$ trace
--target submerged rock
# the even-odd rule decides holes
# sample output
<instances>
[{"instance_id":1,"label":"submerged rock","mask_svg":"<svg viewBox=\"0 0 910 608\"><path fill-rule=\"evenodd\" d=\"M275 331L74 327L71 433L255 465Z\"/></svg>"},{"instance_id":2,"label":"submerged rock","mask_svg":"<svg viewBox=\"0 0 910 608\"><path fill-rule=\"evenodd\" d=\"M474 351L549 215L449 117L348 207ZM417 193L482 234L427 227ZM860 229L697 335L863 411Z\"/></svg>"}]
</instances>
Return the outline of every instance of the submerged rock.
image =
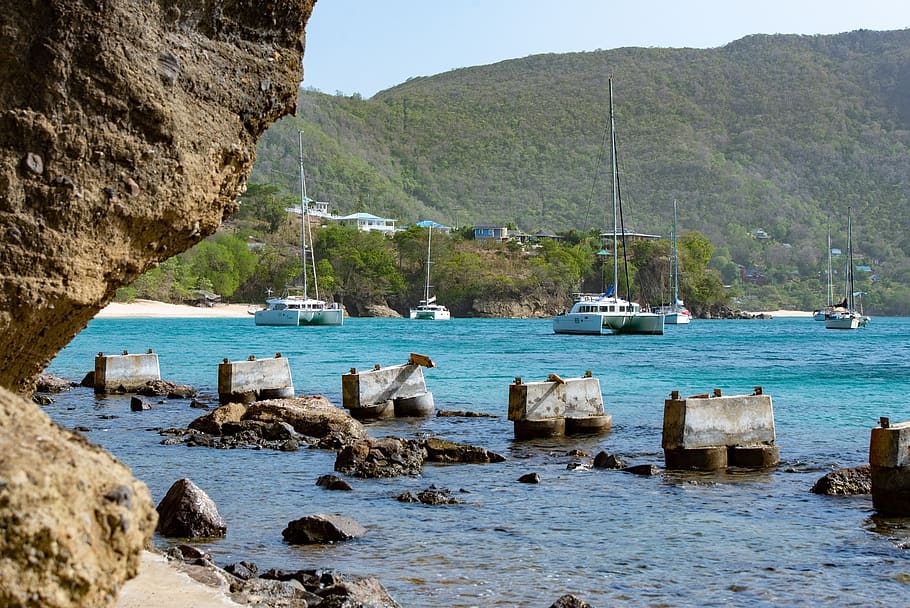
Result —
<instances>
[{"instance_id":1,"label":"submerged rock","mask_svg":"<svg viewBox=\"0 0 910 608\"><path fill-rule=\"evenodd\" d=\"M830 472L818 480L811 489L812 493L827 495L849 496L856 495L870 494L872 490L871 485L871 469L868 464L855 467L838 469Z\"/></svg>"},{"instance_id":2,"label":"submerged rock","mask_svg":"<svg viewBox=\"0 0 910 608\"><path fill-rule=\"evenodd\" d=\"M456 497L452 496L448 489L433 486L417 493L409 491L396 496L396 501L408 503L420 503L428 505L440 505L459 504L462 502Z\"/></svg>"},{"instance_id":3,"label":"submerged rock","mask_svg":"<svg viewBox=\"0 0 910 608\"><path fill-rule=\"evenodd\" d=\"M352 491L353 489L347 482L334 475L323 475L318 478L315 485L322 487L327 490L338 491Z\"/></svg>"},{"instance_id":4,"label":"submerged rock","mask_svg":"<svg viewBox=\"0 0 910 608\"><path fill-rule=\"evenodd\" d=\"M626 466L623 460L618 456L601 451L595 457L593 463L593 468L604 469L621 469Z\"/></svg>"},{"instance_id":5,"label":"submerged rock","mask_svg":"<svg viewBox=\"0 0 910 608\"><path fill-rule=\"evenodd\" d=\"M366 529L352 518L341 515L316 514L291 521L282 532L283 539L290 544L317 544L330 543L349 540L361 537L366 534Z\"/></svg>"},{"instance_id":6,"label":"submerged rock","mask_svg":"<svg viewBox=\"0 0 910 608\"><path fill-rule=\"evenodd\" d=\"M430 462L449 463L493 463L506 461L504 457L481 447L471 446L437 438L432 438L424 441L424 447L426 451L426 460Z\"/></svg>"},{"instance_id":7,"label":"submerged rock","mask_svg":"<svg viewBox=\"0 0 910 608\"><path fill-rule=\"evenodd\" d=\"M591 605L571 594L566 594L553 603L549 608L593 608Z\"/></svg>"},{"instance_id":8,"label":"submerged rock","mask_svg":"<svg viewBox=\"0 0 910 608\"><path fill-rule=\"evenodd\" d=\"M356 441L344 447L337 455L334 469L347 475L363 478L381 478L421 474L425 454L422 442L389 437L382 439L368 438Z\"/></svg>"}]
</instances>

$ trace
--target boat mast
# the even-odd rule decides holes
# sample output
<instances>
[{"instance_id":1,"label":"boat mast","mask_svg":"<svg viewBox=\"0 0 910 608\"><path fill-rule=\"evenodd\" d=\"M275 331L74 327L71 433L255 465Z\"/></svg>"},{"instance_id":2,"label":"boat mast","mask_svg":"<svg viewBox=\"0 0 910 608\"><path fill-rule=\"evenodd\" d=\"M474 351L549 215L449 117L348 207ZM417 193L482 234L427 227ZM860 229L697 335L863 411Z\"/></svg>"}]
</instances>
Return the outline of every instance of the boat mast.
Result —
<instances>
[{"instance_id":1,"label":"boat mast","mask_svg":"<svg viewBox=\"0 0 910 608\"><path fill-rule=\"evenodd\" d=\"M307 237L309 229L308 212L308 199L306 191L302 142L302 131L298 131L299 167L300 192L301 200L301 254L303 274L303 280L304 298L308 300L307 250ZM317 300L319 297L315 263L315 258L311 255L314 276L313 280L316 297Z\"/></svg>"},{"instance_id":2,"label":"boat mast","mask_svg":"<svg viewBox=\"0 0 910 608\"><path fill-rule=\"evenodd\" d=\"M614 301L618 293L618 259L617 236L617 210L618 188L618 173L616 147L615 129L613 103L613 94L612 77L608 79L609 87L609 110L611 145L611 158L612 192L613 230L612 236L613 252L613 293Z\"/></svg>"},{"instance_id":3,"label":"boat mast","mask_svg":"<svg viewBox=\"0 0 910 608\"><path fill-rule=\"evenodd\" d=\"M677 247L677 201L674 199L674 212L673 235L673 275L674 279L673 306L675 307L679 305L678 292L678 270Z\"/></svg>"},{"instance_id":4,"label":"boat mast","mask_svg":"<svg viewBox=\"0 0 910 608\"><path fill-rule=\"evenodd\" d=\"M426 274L425 291L425 295L424 302L429 306L430 267L431 261L431 246L432 224L428 228L428 238L427 255Z\"/></svg>"},{"instance_id":5,"label":"boat mast","mask_svg":"<svg viewBox=\"0 0 910 608\"><path fill-rule=\"evenodd\" d=\"M827 234L828 261L827 272L827 306L829 307L833 306L833 284L832 277L833 270L832 265L831 242L830 222L829 224Z\"/></svg>"},{"instance_id":6,"label":"boat mast","mask_svg":"<svg viewBox=\"0 0 910 608\"><path fill-rule=\"evenodd\" d=\"M854 272L852 242L852 224L851 222L852 208L848 207L848 241L847 239L848 255L847 284L848 291L847 296L848 309L851 313L855 310L854 295Z\"/></svg>"}]
</instances>

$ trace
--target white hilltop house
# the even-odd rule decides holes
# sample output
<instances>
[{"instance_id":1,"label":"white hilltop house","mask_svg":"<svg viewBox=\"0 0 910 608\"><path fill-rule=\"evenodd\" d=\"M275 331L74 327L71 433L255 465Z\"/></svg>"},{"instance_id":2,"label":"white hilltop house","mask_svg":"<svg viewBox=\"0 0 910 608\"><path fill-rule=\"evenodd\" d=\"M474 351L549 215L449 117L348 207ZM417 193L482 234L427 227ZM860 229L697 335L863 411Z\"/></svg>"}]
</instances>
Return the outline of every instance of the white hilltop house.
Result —
<instances>
[{"instance_id":1,"label":"white hilltop house","mask_svg":"<svg viewBox=\"0 0 910 608\"><path fill-rule=\"evenodd\" d=\"M391 236L396 230L395 225L396 219L383 218L364 212L360 212L345 216L331 218L342 224L351 225L362 231L377 231Z\"/></svg>"},{"instance_id":2,"label":"white hilltop house","mask_svg":"<svg viewBox=\"0 0 910 608\"><path fill-rule=\"evenodd\" d=\"M324 201L317 201L306 197L308 212L310 216L332 219L337 219L338 215L329 211L329 203ZM301 206L298 205L291 207L285 209L289 214L293 213L299 216L301 213Z\"/></svg>"}]
</instances>

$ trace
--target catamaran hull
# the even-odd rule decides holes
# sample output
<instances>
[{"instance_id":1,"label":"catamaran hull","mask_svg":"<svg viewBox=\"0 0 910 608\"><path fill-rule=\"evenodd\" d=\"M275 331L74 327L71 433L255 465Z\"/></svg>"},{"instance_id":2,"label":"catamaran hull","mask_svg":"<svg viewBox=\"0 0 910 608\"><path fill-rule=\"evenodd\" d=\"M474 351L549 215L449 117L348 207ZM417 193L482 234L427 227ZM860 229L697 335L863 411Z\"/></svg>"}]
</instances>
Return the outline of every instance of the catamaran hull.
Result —
<instances>
[{"instance_id":1,"label":"catamaran hull","mask_svg":"<svg viewBox=\"0 0 910 608\"><path fill-rule=\"evenodd\" d=\"M259 326L339 326L343 325L343 310L339 309L313 311L301 310L257 310L254 316L255 324Z\"/></svg>"},{"instance_id":2,"label":"catamaran hull","mask_svg":"<svg viewBox=\"0 0 910 608\"><path fill-rule=\"evenodd\" d=\"M450 320L450 315L449 311L417 311L412 309L410 312L410 319L423 320Z\"/></svg>"},{"instance_id":3,"label":"catamaran hull","mask_svg":"<svg viewBox=\"0 0 910 608\"><path fill-rule=\"evenodd\" d=\"M692 318L687 314L679 312L673 312L664 315L664 324L673 324L677 325L682 324L689 324Z\"/></svg>"},{"instance_id":4,"label":"catamaran hull","mask_svg":"<svg viewBox=\"0 0 910 608\"><path fill-rule=\"evenodd\" d=\"M629 334L662 335L664 331L664 319L662 315L643 313L632 315L607 315L576 313L568 313L554 317L553 322L554 333L565 334L597 335L612 334Z\"/></svg>"}]
</instances>

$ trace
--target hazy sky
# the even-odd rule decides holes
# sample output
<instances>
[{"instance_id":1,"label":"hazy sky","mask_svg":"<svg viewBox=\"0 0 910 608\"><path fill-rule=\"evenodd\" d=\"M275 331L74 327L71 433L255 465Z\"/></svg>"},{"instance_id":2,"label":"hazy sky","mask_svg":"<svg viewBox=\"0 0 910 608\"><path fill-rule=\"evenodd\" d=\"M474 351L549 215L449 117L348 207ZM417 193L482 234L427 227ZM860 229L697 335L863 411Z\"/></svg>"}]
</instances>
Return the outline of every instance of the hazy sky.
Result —
<instances>
[{"instance_id":1,"label":"hazy sky","mask_svg":"<svg viewBox=\"0 0 910 608\"><path fill-rule=\"evenodd\" d=\"M910 3L903 0L640 0L620 2L609 0L318 0L307 28L307 44L304 62L304 85L328 93L361 94L364 98L416 76L429 76L457 68L488 64L540 53L586 51L632 46L713 48L752 34L834 34L858 29L891 30L910 28Z\"/></svg>"}]
</instances>

